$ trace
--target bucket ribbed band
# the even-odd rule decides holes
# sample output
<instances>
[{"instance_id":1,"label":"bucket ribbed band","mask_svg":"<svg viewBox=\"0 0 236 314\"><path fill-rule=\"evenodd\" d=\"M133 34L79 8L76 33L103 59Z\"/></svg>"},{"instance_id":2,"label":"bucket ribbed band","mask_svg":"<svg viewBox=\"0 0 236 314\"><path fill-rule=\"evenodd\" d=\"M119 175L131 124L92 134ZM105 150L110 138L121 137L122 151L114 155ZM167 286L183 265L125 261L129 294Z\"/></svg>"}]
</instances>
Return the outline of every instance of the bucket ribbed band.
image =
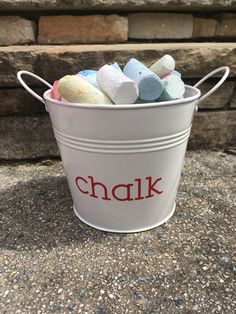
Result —
<instances>
[{"instance_id":1,"label":"bucket ribbed band","mask_svg":"<svg viewBox=\"0 0 236 314\"><path fill-rule=\"evenodd\" d=\"M54 133L56 138L58 142L66 146L76 150L80 150L85 151L99 153L119 154L136 153L141 153L145 152L156 151L171 148L177 146L188 140L189 134L190 136L191 126L189 128L181 132L166 136L162 137L158 137L149 139L135 140L97 140L81 138L72 136L64 133L54 128Z\"/></svg>"}]
</instances>

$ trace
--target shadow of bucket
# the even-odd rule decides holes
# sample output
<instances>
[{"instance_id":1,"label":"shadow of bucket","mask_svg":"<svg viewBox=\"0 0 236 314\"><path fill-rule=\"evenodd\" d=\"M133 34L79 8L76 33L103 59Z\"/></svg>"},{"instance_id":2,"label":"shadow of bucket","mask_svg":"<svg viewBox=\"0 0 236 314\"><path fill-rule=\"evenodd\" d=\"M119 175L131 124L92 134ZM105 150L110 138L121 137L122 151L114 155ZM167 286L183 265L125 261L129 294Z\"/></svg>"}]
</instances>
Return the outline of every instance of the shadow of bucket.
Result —
<instances>
[{"instance_id":1,"label":"shadow of bucket","mask_svg":"<svg viewBox=\"0 0 236 314\"><path fill-rule=\"evenodd\" d=\"M83 222L100 230L124 233L145 231L161 225L171 217L175 209L175 200L193 117L199 103L213 93L225 80L229 73L229 68L224 66L213 71L198 82L194 87L185 85L186 91L183 99L165 102L138 104L110 105L80 104L68 103L52 99L50 95L52 86L46 81L34 74L26 71L18 71L17 76L19 81L25 89L44 104L50 116L56 140L60 151L63 164L73 201L75 213ZM43 98L30 89L22 79L23 74L31 76L41 81L50 88L44 93ZM224 71L223 77L210 91L201 97L201 91L196 87L219 71Z\"/></svg>"}]
</instances>

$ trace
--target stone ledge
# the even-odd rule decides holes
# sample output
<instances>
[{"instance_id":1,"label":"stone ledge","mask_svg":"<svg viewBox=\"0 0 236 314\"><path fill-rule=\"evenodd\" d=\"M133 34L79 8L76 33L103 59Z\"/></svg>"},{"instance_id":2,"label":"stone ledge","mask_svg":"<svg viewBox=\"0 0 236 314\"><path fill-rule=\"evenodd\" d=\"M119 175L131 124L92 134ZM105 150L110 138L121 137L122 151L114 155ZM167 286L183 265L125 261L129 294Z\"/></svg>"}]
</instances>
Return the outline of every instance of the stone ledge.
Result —
<instances>
[{"instance_id":1,"label":"stone ledge","mask_svg":"<svg viewBox=\"0 0 236 314\"><path fill-rule=\"evenodd\" d=\"M236 87L235 89L230 103L230 107L232 108L236 108Z\"/></svg>"},{"instance_id":2,"label":"stone ledge","mask_svg":"<svg viewBox=\"0 0 236 314\"><path fill-rule=\"evenodd\" d=\"M58 149L54 137L50 120L47 115L43 115L39 116L31 117L20 116L4 117L0 117L0 132L1 136L0 141L0 159L27 159L43 157L48 156L54 157L59 155Z\"/></svg>"},{"instance_id":3,"label":"stone ledge","mask_svg":"<svg viewBox=\"0 0 236 314\"><path fill-rule=\"evenodd\" d=\"M56 11L67 10L81 11L85 10L90 11L105 10L138 11L142 10L149 11L201 11L205 10L212 11L220 11L224 10L231 11L235 10L236 6L236 1L234 0L221 1L213 0L179 0L178 2L171 0L139 0L135 1L131 0L92 0L88 1L80 0L75 0L71 1L65 0L55 0L51 1L45 0L0 0L0 10L4 11L19 10L35 11L46 10L58 10Z\"/></svg>"},{"instance_id":4,"label":"stone ledge","mask_svg":"<svg viewBox=\"0 0 236 314\"><path fill-rule=\"evenodd\" d=\"M22 88L15 88L11 89L0 89L0 116L15 115L34 115L40 113L45 113L45 108L43 104L36 99L24 89ZM42 95L45 90L44 88L34 88L34 90L37 94Z\"/></svg>"},{"instance_id":5,"label":"stone ledge","mask_svg":"<svg viewBox=\"0 0 236 314\"><path fill-rule=\"evenodd\" d=\"M1 136L0 141L0 159L29 159L55 156L59 156L59 154L54 136L53 135L51 123L48 115L40 115L42 116L28 117L22 116L0 117L0 132ZM197 113L194 118L194 121L189 143L188 148L194 149L203 148L212 149L221 148L227 146L236 146L236 136L235 132L236 128L236 110L232 110L230 111L206 112Z\"/></svg>"},{"instance_id":6,"label":"stone ledge","mask_svg":"<svg viewBox=\"0 0 236 314\"><path fill-rule=\"evenodd\" d=\"M228 108L229 104L233 102L234 98L233 94L236 87L236 81L226 80L216 91L205 100L200 103L199 105L199 109L219 109ZM201 91L202 95L203 95L216 85L216 82L211 82L207 81L198 86ZM184 84L188 84L192 86L196 83L190 80L186 80Z\"/></svg>"},{"instance_id":7,"label":"stone ledge","mask_svg":"<svg viewBox=\"0 0 236 314\"><path fill-rule=\"evenodd\" d=\"M227 146L236 146L236 110L229 110L231 111L199 112L194 117L192 129L189 141L188 148L192 149L201 148L211 149L220 148Z\"/></svg>"},{"instance_id":8,"label":"stone ledge","mask_svg":"<svg viewBox=\"0 0 236 314\"><path fill-rule=\"evenodd\" d=\"M230 68L230 76L236 76L236 62L235 58L236 48L236 43L173 43L151 44L140 44L97 45L73 45L51 46L16 46L0 47L0 60L2 61L0 69L0 87L19 86L16 77L17 70L27 70L36 74L51 82L67 74L77 73L81 69L96 69L100 67L104 64L116 61L123 66L130 58L135 57L149 66L159 58L167 53L175 57L177 69L182 72L184 78L201 78L212 70L223 65L228 65ZM39 85L38 81L33 83ZM222 72L216 75L221 76Z\"/></svg>"},{"instance_id":9,"label":"stone ledge","mask_svg":"<svg viewBox=\"0 0 236 314\"><path fill-rule=\"evenodd\" d=\"M43 105L23 88L2 88L0 91L0 116L21 115L32 116L36 114L40 114L45 113L45 109ZM236 81L227 80L220 88L204 101L199 104L199 109L217 109L228 108L229 103L231 108L235 108L236 104L236 94L234 91L236 87ZM204 82L200 87L202 94L207 92L217 83L208 82ZM33 87L34 91L42 97L45 88L37 87ZM190 80L185 80L185 83L192 86L197 82Z\"/></svg>"}]
</instances>

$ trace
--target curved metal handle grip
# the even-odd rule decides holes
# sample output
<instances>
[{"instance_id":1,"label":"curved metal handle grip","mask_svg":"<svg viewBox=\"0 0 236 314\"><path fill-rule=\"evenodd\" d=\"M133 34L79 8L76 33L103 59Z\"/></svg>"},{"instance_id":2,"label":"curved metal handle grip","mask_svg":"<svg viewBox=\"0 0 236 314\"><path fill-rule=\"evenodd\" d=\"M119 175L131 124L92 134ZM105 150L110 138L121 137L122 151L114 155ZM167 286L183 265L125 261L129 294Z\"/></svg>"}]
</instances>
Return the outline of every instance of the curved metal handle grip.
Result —
<instances>
[{"instance_id":1,"label":"curved metal handle grip","mask_svg":"<svg viewBox=\"0 0 236 314\"><path fill-rule=\"evenodd\" d=\"M225 72L223 76L217 84L205 94L201 97L200 98L198 103L199 103L208 97L213 93L221 86L228 76L230 71L228 66L223 66L219 68L218 68L210 73L204 77L193 86L197 88L200 85L210 77L219 72L223 71Z\"/></svg>"},{"instance_id":2,"label":"curved metal handle grip","mask_svg":"<svg viewBox=\"0 0 236 314\"><path fill-rule=\"evenodd\" d=\"M32 95L44 104L47 111L47 109L45 100L30 88L25 82L22 78L21 76L24 75L28 75L34 78L35 78L45 84L47 87L52 88L53 86L49 83L40 77L32 73L27 71L22 70L17 73L17 78L21 85Z\"/></svg>"}]
</instances>

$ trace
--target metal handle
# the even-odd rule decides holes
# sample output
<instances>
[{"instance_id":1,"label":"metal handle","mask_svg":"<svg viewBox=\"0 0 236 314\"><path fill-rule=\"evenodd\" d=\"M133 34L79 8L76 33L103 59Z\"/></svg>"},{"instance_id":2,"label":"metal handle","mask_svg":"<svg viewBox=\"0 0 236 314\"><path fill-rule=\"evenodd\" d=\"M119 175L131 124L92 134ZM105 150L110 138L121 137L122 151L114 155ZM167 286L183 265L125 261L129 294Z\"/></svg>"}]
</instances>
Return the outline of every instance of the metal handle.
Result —
<instances>
[{"instance_id":1,"label":"metal handle","mask_svg":"<svg viewBox=\"0 0 236 314\"><path fill-rule=\"evenodd\" d=\"M223 76L217 84L205 94L201 97L200 98L198 103L202 102L205 99L213 93L221 86L228 76L229 74L229 67L225 66L221 66L223 67L218 68L211 72L207 75L204 77L193 86L197 88L200 85L210 77L219 72L223 71L225 72Z\"/></svg>"},{"instance_id":2,"label":"metal handle","mask_svg":"<svg viewBox=\"0 0 236 314\"><path fill-rule=\"evenodd\" d=\"M47 108L45 100L30 88L25 82L22 78L21 76L24 74L24 75L28 75L34 78L35 78L43 83L48 87L51 89L53 86L42 78L32 73L27 71L22 70L17 73L17 78L21 85L32 95L44 104L47 111Z\"/></svg>"},{"instance_id":3,"label":"metal handle","mask_svg":"<svg viewBox=\"0 0 236 314\"><path fill-rule=\"evenodd\" d=\"M213 93L221 86L228 76L229 74L229 67L225 66L216 69L208 74L195 84L194 87L198 87L199 86L205 81L212 76L217 73L223 71L225 72L223 76L217 84L199 99L198 103L202 102L202 101L208 97ZM21 85L32 95L44 104L47 111L46 103L44 99L36 93L26 84L22 78L22 74L28 75L39 80L51 89L53 86L42 78L32 73L27 71L22 70L17 73L17 77ZM197 108L196 106L196 110L197 112Z\"/></svg>"}]
</instances>

